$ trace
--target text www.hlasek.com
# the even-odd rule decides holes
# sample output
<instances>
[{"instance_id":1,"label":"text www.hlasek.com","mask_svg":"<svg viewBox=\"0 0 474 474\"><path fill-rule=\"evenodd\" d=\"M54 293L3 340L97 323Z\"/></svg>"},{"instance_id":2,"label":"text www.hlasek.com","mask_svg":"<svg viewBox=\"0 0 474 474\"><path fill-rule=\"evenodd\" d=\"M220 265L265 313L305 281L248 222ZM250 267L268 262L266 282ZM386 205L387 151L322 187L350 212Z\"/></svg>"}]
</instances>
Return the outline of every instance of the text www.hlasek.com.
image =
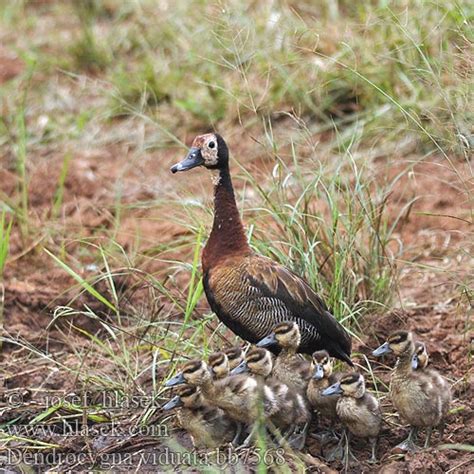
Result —
<instances>
[{"instance_id":1,"label":"text www.hlasek.com","mask_svg":"<svg viewBox=\"0 0 474 474\"><path fill-rule=\"evenodd\" d=\"M45 466L85 464L91 462L104 468L122 465L159 465L176 466L185 465L192 466L207 465L228 466L246 462L245 456L239 456L230 449L217 449L202 453L194 452L175 452L166 447L158 451L131 453L102 453L92 460L88 453L68 453L53 451L47 453L39 452L26 452L19 449L8 449L4 455L0 456L0 462L10 466L18 465ZM263 463L268 466L275 465L283 465L285 461L283 448L260 450L256 447L252 452L252 461L258 464Z\"/></svg>"}]
</instances>

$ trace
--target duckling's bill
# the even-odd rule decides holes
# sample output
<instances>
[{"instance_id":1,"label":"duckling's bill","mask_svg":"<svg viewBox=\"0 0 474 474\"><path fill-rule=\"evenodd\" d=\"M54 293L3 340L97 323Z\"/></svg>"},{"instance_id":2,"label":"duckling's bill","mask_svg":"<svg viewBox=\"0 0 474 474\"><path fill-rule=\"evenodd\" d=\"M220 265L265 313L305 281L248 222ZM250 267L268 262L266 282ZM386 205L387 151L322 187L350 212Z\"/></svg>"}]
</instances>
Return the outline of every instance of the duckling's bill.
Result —
<instances>
[{"instance_id":1,"label":"duckling's bill","mask_svg":"<svg viewBox=\"0 0 474 474\"><path fill-rule=\"evenodd\" d=\"M323 368L321 364L317 364L313 373L312 378L316 380L320 380L324 378L324 372Z\"/></svg>"},{"instance_id":2,"label":"duckling's bill","mask_svg":"<svg viewBox=\"0 0 474 474\"><path fill-rule=\"evenodd\" d=\"M162 407L163 410L170 410L179 407L183 406L183 402L180 396L178 395L174 397L164 405Z\"/></svg>"},{"instance_id":3,"label":"duckling's bill","mask_svg":"<svg viewBox=\"0 0 474 474\"><path fill-rule=\"evenodd\" d=\"M164 385L166 387L171 387L185 383L185 379L183 373L179 373L167 381Z\"/></svg>"},{"instance_id":4,"label":"duckling's bill","mask_svg":"<svg viewBox=\"0 0 474 474\"><path fill-rule=\"evenodd\" d=\"M248 368L249 369L247 364L246 361L242 361L239 365L230 371L230 375L237 375L243 373L248 372Z\"/></svg>"},{"instance_id":5,"label":"duckling's bill","mask_svg":"<svg viewBox=\"0 0 474 474\"><path fill-rule=\"evenodd\" d=\"M386 342L380 346L372 352L372 355L377 357L391 352L391 349L388 342Z\"/></svg>"},{"instance_id":6,"label":"duckling's bill","mask_svg":"<svg viewBox=\"0 0 474 474\"><path fill-rule=\"evenodd\" d=\"M321 392L322 395L324 396L328 396L332 395L341 394L342 392L341 384L338 382L328 387Z\"/></svg>"},{"instance_id":7,"label":"duckling's bill","mask_svg":"<svg viewBox=\"0 0 474 474\"><path fill-rule=\"evenodd\" d=\"M256 346L265 348L277 344L277 340L276 335L275 333L272 333L262 339L258 342L257 342Z\"/></svg>"}]
</instances>

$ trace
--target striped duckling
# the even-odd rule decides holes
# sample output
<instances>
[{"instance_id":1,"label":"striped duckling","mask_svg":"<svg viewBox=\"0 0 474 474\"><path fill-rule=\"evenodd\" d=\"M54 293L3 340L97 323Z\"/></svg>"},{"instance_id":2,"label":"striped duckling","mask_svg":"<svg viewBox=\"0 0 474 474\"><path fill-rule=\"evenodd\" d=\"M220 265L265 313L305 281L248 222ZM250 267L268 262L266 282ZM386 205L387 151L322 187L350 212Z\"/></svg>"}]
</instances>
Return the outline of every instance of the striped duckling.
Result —
<instances>
[{"instance_id":1,"label":"striped duckling","mask_svg":"<svg viewBox=\"0 0 474 474\"><path fill-rule=\"evenodd\" d=\"M214 406L221 408L230 418L243 425L250 427L251 431L244 443L248 443L255 432L255 428L261 415L261 407L263 407L263 418L266 419L272 416L278 409L277 401L271 389L266 385L262 387L255 378L243 374L216 380L214 378L211 368L203 361L196 359L190 361L183 366L182 371L166 382L164 386L169 387L185 383L200 387L205 400ZM233 441L237 443L237 435Z\"/></svg>"},{"instance_id":2,"label":"striped duckling","mask_svg":"<svg viewBox=\"0 0 474 474\"><path fill-rule=\"evenodd\" d=\"M257 343L257 347L270 347L277 345L281 350L277 357L273 366L272 374L275 378L284 383L299 393L306 396L307 387L312 375L310 363L301 355L297 353L301 339L301 335L298 324L292 321L287 321L276 325L271 333Z\"/></svg>"},{"instance_id":3,"label":"striped duckling","mask_svg":"<svg viewBox=\"0 0 474 474\"><path fill-rule=\"evenodd\" d=\"M408 438L397 446L402 450L417 450L415 442L419 428L427 428L425 447L429 446L433 428L442 424L449 407L450 393L449 385L437 372L418 366L420 360L415 349L415 345L412 333L407 331L396 331L389 336L385 343L374 351L372 355L379 356L388 353L392 353L399 358L392 372L390 386L390 396L393 404L403 420L410 424L411 428ZM428 359L423 354L425 350L419 346L422 364ZM445 396L447 391L449 393L449 397Z\"/></svg>"},{"instance_id":4,"label":"striped duckling","mask_svg":"<svg viewBox=\"0 0 474 474\"><path fill-rule=\"evenodd\" d=\"M350 450L350 435L362 438L368 438L371 446L372 455L369 462L376 462L376 446L382 423L382 417L380 407L377 399L372 395L366 391L364 377L359 373L353 372L341 376L340 380L322 391L323 396L328 396L341 395L336 406L336 411L339 418L346 430L347 438L347 444L346 451L349 457L354 458ZM345 457L346 463L349 459Z\"/></svg>"},{"instance_id":5,"label":"striped duckling","mask_svg":"<svg viewBox=\"0 0 474 474\"><path fill-rule=\"evenodd\" d=\"M267 350L263 348L256 347L249 350L245 357L245 360L235 369L231 373L236 374L248 372L266 386L270 388L277 401L278 409L270 419L271 423L280 430L293 448L300 449L304 446L306 438L307 429L311 420L311 414L307 403L305 399L301 394L272 376L273 361L271 353Z\"/></svg>"},{"instance_id":6,"label":"striped duckling","mask_svg":"<svg viewBox=\"0 0 474 474\"><path fill-rule=\"evenodd\" d=\"M321 416L326 417L333 423L337 418L336 408L337 402L340 397L336 395L329 397L322 395L322 391L326 388L336 383L339 379L339 375L333 374L333 363L327 351L316 351L312 356L312 376L307 389L307 398L312 408L318 412Z\"/></svg>"},{"instance_id":7,"label":"striped duckling","mask_svg":"<svg viewBox=\"0 0 474 474\"><path fill-rule=\"evenodd\" d=\"M198 448L203 447L211 448L220 446L229 442L234 438L237 427L236 423L224 414L223 410L212 406L206 403L199 387L188 385L183 385L177 388L177 394L167 403L163 406L163 410L170 410L178 408L177 417L179 425L188 432L191 437L194 447Z\"/></svg>"}]
</instances>

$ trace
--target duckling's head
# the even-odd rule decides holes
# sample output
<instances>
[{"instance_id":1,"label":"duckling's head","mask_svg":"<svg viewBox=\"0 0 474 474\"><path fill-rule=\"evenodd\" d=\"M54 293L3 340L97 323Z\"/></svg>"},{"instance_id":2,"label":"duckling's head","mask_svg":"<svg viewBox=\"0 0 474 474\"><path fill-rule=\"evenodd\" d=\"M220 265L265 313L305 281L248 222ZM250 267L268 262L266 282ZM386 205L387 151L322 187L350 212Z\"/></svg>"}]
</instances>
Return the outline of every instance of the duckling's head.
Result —
<instances>
[{"instance_id":1,"label":"duckling's head","mask_svg":"<svg viewBox=\"0 0 474 474\"><path fill-rule=\"evenodd\" d=\"M412 357L412 368L415 370L419 368L426 368L428 364L429 356L427 352L425 344L418 340L415 344L415 351Z\"/></svg>"},{"instance_id":2,"label":"duckling's head","mask_svg":"<svg viewBox=\"0 0 474 474\"><path fill-rule=\"evenodd\" d=\"M190 149L185 159L171 167L171 172L175 173L179 171L186 171L199 166L203 166L209 169L220 170L228 167L229 155L227 145L221 136L216 133L207 133L209 134L200 135L195 138Z\"/></svg>"},{"instance_id":3,"label":"duckling's head","mask_svg":"<svg viewBox=\"0 0 474 474\"><path fill-rule=\"evenodd\" d=\"M412 333L407 331L396 331L390 335L387 339L385 343L380 346L375 350L371 353L375 356L380 356L387 353L393 353L397 356L401 355L414 350L414 346L413 337Z\"/></svg>"},{"instance_id":4,"label":"duckling's head","mask_svg":"<svg viewBox=\"0 0 474 474\"><path fill-rule=\"evenodd\" d=\"M199 407L203 405L204 401L201 391L199 387L185 384L177 388L177 392L175 396L168 402L164 405L162 407L163 410L171 410L171 409L183 406L188 408Z\"/></svg>"},{"instance_id":5,"label":"duckling's head","mask_svg":"<svg viewBox=\"0 0 474 474\"><path fill-rule=\"evenodd\" d=\"M257 347L269 347L276 344L284 349L290 349L297 350L300 344L301 336L299 326L294 321L286 321L288 322L283 322L276 325L271 333L257 343Z\"/></svg>"},{"instance_id":6,"label":"duckling's head","mask_svg":"<svg viewBox=\"0 0 474 474\"><path fill-rule=\"evenodd\" d=\"M327 351L322 349L321 351L317 351L312 354L312 366L313 374L312 378L318 380L330 377L332 373L332 361Z\"/></svg>"},{"instance_id":7,"label":"duckling's head","mask_svg":"<svg viewBox=\"0 0 474 474\"><path fill-rule=\"evenodd\" d=\"M195 386L201 386L212 381L212 373L210 369L204 361L197 359L195 359L188 362L183 366L182 371L166 382L164 387L170 387L186 383Z\"/></svg>"},{"instance_id":8,"label":"duckling's head","mask_svg":"<svg viewBox=\"0 0 474 474\"><path fill-rule=\"evenodd\" d=\"M340 381L339 381L323 390L321 393L324 396L337 395L337 394L348 397L356 398L360 398L364 395L365 391L365 382L364 378L361 373L355 372L351 372L341 377Z\"/></svg>"},{"instance_id":9,"label":"duckling's head","mask_svg":"<svg viewBox=\"0 0 474 474\"><path fill-rule=\"evenodd\" d=\"M273 367L273 363L271 355L269 351L263 348L256 347L249 350L245 357L245 361L244 361L230 373L234 375L245 372L249 372L254 375L261 376L266 378L270 375Z\"/></svg>"},{"instance_id":10,"label":"duckling's head","mask_svg":"<svg viewBox=\"0 0 474 474\"><path fill-rule=\"evenodd\" d=\"M243 358L243 353L242 349L238 346L235 346L225 350L224 352L227 356L230 370L232 370L235 368L242 362Z\"/></svg>"},{"instance_id":11,"label":"duckling's head","mask_svg":"<svg viewBox=\"0 0 474 474\"><path fill-rule=\"evenodd\" d=\"M214 375L215 379L222 379L228 376L230 368L229 365L228 356L223 352L217 352L210 355L208 361L208 365Z\"/></svg>"}]
</instances>

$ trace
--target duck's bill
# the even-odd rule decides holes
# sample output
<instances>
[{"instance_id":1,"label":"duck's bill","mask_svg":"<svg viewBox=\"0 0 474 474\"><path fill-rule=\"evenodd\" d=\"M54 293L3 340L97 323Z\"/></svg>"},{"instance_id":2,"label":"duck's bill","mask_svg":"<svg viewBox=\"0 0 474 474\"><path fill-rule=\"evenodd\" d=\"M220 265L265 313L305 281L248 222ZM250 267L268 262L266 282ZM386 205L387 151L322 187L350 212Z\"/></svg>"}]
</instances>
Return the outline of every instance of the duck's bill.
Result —
<instances>
[{"instance_id":1,"label":"duck's bill","mask_svg":"<svg viewBox=\"0 0 474 474\"><path fill-rule=\"evenodd\" d=\"M230 371L230 375L237 375L239 374L248 372L248 366L246 362L244 361L243 361L236 367Z\"/></svg>"},{"instance_id":2,"label":"duck's bill","mask_svg":"<svg viewBox=\"0 0 474 474\"><path fill-rule=\"evenodd\" d=\"M312 378L316 380L320 380L324 378L324 372L322 367L319 363L318 365L316 365Z\"/></svg>"},{"instance_id":3,"label":"duck's bill","mask_svg":"<svg viewBox=\"0 0 474 474\"><path fill-rule=\"evenodd\" d=\"M413 355L411 363L412 369L415 370L418 368L418 358L416 354L414 355Z\"/></svg>"},{"instance_id":4,"label":"duck's bill","mask_svg":"<svg viewBox=\"0 0 474 474\"><path fill-rule=\"evenodd\" d=\"M167 381L164 385L166 387L171 387L185 383L185 379L183 374L181 373L180 373L175 376Z\"/></svg>"},{"instance_id":5,"label":"duck's bill","mask_svg":"<svg viewBox=\"0 0 474 474\"><path fill-rule=\"evenodd\" d=\"M339 382L338 382L323 390L321 393L324 396L328 396L332 395L341 394L342 392L341 386Z\"/></svg>"},{"instance_id":6,"label":"duck's bill","mask_svg":"<svg viewBox=\"0 0 474 474\"><path fill-rule=\"evenodd\" d=\"M179 171L186 171L201 165L205 162L204 161L200 149L194 147L189 150L188 154L185 159L171 167L171 173L175 173Z\"/></svg>"},{"instance_id":7,"label":"duck's bill","mask_svg":"<svg viewBox=\"0 0 474 474\"><path fill-rule=\"evenodd\" d=\"M259 347L265 348L276 344L277 342L276 335L273 333L265 337L258 342L257 342L256 346Z\"/></svg>"},{"instance_id":8,"label":"duck's bill","mask_svg":"<svg viewBox=\"0 0 474 474\"><path fill-rule=\"evenodd\" d=\"M180 407L184 404L183 403L180 397L178 395L174 397L164 405L162 407L163 410L170 410L175 408Z\"/></svg>"},{"instance_id":9,"label":"duck's bill","mask_svg":"<svg viewBox=\"0 0 474 474\"><path fill-rule=\"evenodd\" d=\"M377 357L391 352L388 342L386 342L372 352L372 355Z\"/></svg>"}]
</instances>

